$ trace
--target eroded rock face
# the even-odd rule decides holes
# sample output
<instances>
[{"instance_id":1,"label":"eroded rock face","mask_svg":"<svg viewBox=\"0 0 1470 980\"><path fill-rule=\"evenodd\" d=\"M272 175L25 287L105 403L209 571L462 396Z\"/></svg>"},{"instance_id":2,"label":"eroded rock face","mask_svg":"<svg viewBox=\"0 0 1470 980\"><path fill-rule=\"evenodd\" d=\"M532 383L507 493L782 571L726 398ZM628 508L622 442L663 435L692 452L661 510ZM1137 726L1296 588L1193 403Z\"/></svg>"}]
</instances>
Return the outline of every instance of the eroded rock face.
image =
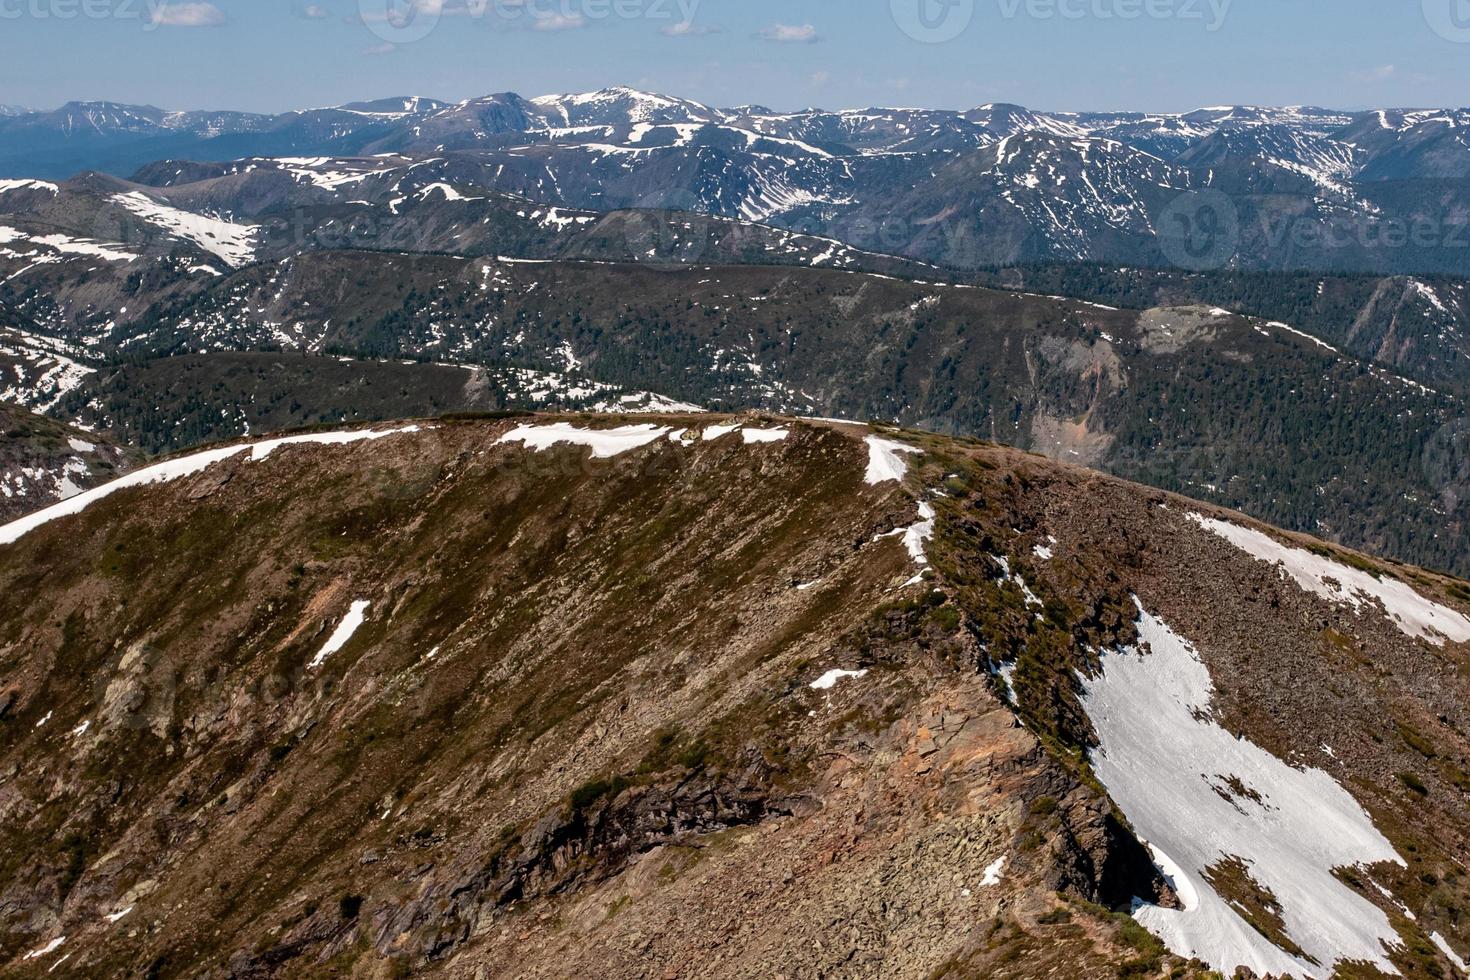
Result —
<instances>
[{"instance_id":1,"label":"eroded rock face","mask_svg":"<svg viewBox=\"0 0 1470 980\"><path fill-rule=\"evenodd\" d=\"M1216 669L1222 716L1285 759L1305 738L1271 722L1310 694L1267 687L1273 661L1310 678L1330 669L1303 638L1356 625L1331 667L1358 713L1374 700L1347 648L1405 667L1426 652L1366 614L1355 621L1287 590L1281 578L1196 537L1180 500L995 447L916 437L903 479L868 483L867 427L752 420L753 441L722 419L651 419L658 436L604 458L591 458L592 436L534 451L500 437L535 420L454 422L349 445L299 445L115 496L0 548L0 840L0 954L14 973L73 968L89 976L293 976L321 972L501 977L790 976L1105 976L1142 957L1144 971L1196 970L1154 948L1140 951L1108 910L1180 903L1087 765L1096 738L1077 694L1100 655L1137 641L1135 594L1175 619ZM1368 739L1355 747L1312 717L1302 727L1350 755L1377 817L1393 834L1403 811L1388 790L1405 760ZM1439 898L1372 868L1441 933L1458 883L1446 868L1457 852L1419 845ZM1451 836L1465 820L1449 806L1450 771L1437 769L1424 812ZM938 513L921 567L903 539L918 519L918 496ZM1427 704L1428 682L1404 681L1404 704ZM1394 708L1396 722L1429 731L1418 709ZM1433 731L1435 758L1447 761L1459 744ZM1216 548L1208 569L1191 563L1201 547ZM1282 649L1259 645L1269 625Z\"/></svg>"},{"instance_id":2,"label":"eroded rock face","mask_svg":"<svg viewBox=\"0 0 1470 980\"><path fill-rule=\"evenodd\" d=\"M127 648L109 675L100 680L105 684L101 691L97 712L99 725L104 729L125 729L149 732L161 739L167 738L173 721L174 695L174 667L167 656L157 647L145 640L140 640Z\"/></svg>"}]
</instances>

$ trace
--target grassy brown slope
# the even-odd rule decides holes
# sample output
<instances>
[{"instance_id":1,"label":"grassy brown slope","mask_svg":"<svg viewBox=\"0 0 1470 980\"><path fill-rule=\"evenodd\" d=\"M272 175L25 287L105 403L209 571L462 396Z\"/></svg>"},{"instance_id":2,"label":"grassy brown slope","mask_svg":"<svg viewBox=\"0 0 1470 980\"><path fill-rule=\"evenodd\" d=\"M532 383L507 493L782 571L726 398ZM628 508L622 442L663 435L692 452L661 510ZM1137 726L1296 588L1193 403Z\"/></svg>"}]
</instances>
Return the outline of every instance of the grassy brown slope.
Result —
<instances>
[{"instance_id":1,"label":"grassy brown slope","mask_svg":"<svg viewBox=\"0 0 1470 980\"><path fill-rule=\"evenodd\" d=\"M927 438L921 479L943 483L954 499L943 506L935 560L969 626L1002 658L1018 657L1016 695L1020 715L1084 782L1091 779L1085 755L1095 737L1079 703L1079 674L1097 666L1091 649L1131 642L1131 593L1196 646L1215 680L1214 708L1222 724L1294 765L1323 768L1350 790L1408 863L1341 872L1344 879L1387 913L1405 943L1392 957L1406 976L1452 976L1447 960L1429 944L1428 934L1438 930L1458 949L1470 945L1470 877L1464 870L1470 844L1470 644L1435 646L1406 636L1375 608L1358 614L1306 593L1277 571L1186 520L1190 510L1249 524L1243 516L1011 451L959 452L950 441ZM1327 546L1308 537L1271 531L1293 546L1317 551L1345 564L1403 580L1434 600L1466 612L1470 602L1465 582ZM985 555L1005 556L1046 605L1039 620L1015 591L996 582L997 568ZM1370 877L1416 913L1413 921L1369 882ZM1054 558L1042 561L1033 551L1055 536Z\"/></svg>"},{"instance_id":2,"label":"grassy brown slope","mask_svg":"<svg viewBox=\"0 0 1470 980\"><path fill-rule=\"evenodd\" d=\"M1392 956L1407 977L1450 976L1429 932L1467 946L1467 650L1409 640L1378 613L1331 607L1186 519L1201 504L981 442L902 433L923 450L906 485L865 486L862 428L793 422L788 441L747 447L737 435L689 447L665 440L609 461L568 446L536 454L496 443L510 421L455 422L365 445L284 449L264 462L230 461L179 483L125 493L0 549L0 840L0 946L12 971L38 974L62 955L86 975L385 976L769 976L775 973L957 977L1201 975L1108 907L1157 890L1151 867L1090 771L1077 672L1095 669L1092 650L1132 642L1133 595L1196 645L1213 674L1220 722L1293 764L1325 767L1367 807L1409 866L1341 870L1343 880L1386 910L1405 943ZM932 580L903 588L915 569L898 540L874 537L915 520L913 494L927 492L939 511ZM1288 537L1467 610L1465 583ZM352 600L372 601L367 623L319 672L304 669ZM1274 929L1269 893L1223 884L1267 933ZM1014 715L986 668L1016 656ZM1042 606L999 577L997 554L1026 577ZM869 671L823 692L808 684L835 667ZM26 963L16 957L64 934L56 953ZM982 883L997 858L1006 857L998 886ZM1411 907L1410 921L1369 877Z\"/></svg>"},{"instance_id":3,"label":"grassy brown slope","mask_svg":"<svg viewBox=\"0 0 1470 980\"><path fill-rule=\"evenodd\" d=\"M896 484L864 485L865 447L848 431L793 422L790 440L746 447L737 436L688 448L665 440L609 461L568 446L537 454L496 442L510 422L453 422L364 445L283 449L260 463L237 458L177 483L126 492L0 549L0 772L0 945L11 971L39 973L67 953L67 968L93 976L335 976L488 969L493 975L764 976L789 961L831 974L883 962L906 974L1029 976L1021 951L1041 942L1059 962L1168 964L1088 901L1119 901L1153 875L1103 799L1018 725L979 675L983 658L944 590L900 585L914 570L899 541L874 536L914 520L913 499ZM317 671L305 667L353 600L372 602L366 624ZM822 693L808 683L832 666L869 670ZM21 954L65 933L55 955L24 962ZM981 886L985 868L1007 855L1003 885ZM1063 919L1057 889L1077 904Z\"/></svg>"}]
</instances>

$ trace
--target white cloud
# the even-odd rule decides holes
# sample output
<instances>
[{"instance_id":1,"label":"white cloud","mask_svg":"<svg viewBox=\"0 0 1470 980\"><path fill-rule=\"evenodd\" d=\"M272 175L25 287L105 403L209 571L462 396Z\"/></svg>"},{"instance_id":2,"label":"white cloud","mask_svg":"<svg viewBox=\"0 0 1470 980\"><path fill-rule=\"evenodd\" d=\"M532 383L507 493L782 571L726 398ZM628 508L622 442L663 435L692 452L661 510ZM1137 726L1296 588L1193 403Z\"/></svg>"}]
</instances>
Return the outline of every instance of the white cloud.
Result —
<instances>
[{"instance_id":1,"label":"white cloud","mask_svg":"<svg viewBox=\"0 0 1470 980\"><path fill-rule=\"evenodd\" d=\"M397 27L401 27L412 24L419 18L435 19L446 16L452 16L469 13L464 5L452 6L447 4L445 0L410 0L405 3L391 2L385 5L383 10L360 10L358 15L364 23L387 23Z\"/></svg>"},{"instance_id":2,"label":"white cloud","mask_svg":"<svg viewBox=\"0 0 1470 980\"><path fill-rule=\"evenodd\" d=\"M555 13L535 18L533 26L536 31L553 32L579 29L585 26L586 22L580 14L569 14Z\"/></svg>"},{"instance_id":3,"label":"white cloud","mask_svg":"<svg viewBox=\"0 0 1470 980\"><path fill-rule=\"evenodd\" d=\"M832 77L830 71L820 70L810 74L809 79L810 84L817 86L822 86L828 83Z\"/></svg>"},{"instance_id":4,"label":"white cloud","mask_svg":"<svg viewBox=\"0 0 1470 980\"><path fill-rule=\"evenodd\" d=\"M697 36L720 33L721 28L710 25L697 25L690 21L684 21L679 23L662 27L658 30L662 34L669 37L680 37Z\"/></svg>"},{"instance_id":5,"label":"white cloud","mask_svg":"<svg viewBox=\"0 0 1470 980\"><path fill-rule=\"evenodd\" d=\"M397 45L390 42L386 42L369 47L363 50L362 54L368 56L380 56L392 53L397 50Z\"/></svg>"},{"instance_id":6,"label":"white cloud","mask_svg":"<svg viewBox=\"0 0 1470 980\"><path fill-rule=\"evenodd\" d=\"M225 22L225 14L211 2L171 2L161 4L151 10L151 23L160 26L189 27L204 27L217 26Z\"/></svg>"},{"instance_id":7,"label":"white cloud","mask_svg":"<svg viewBox=\"0 0 1470 980\"><path fill-rule=\"evenodd\" d=\"M302 15L308 19L325 19L330 17L330 12L323 6L316 4L308 4L302 10Z\"/></svg>"},{"instance_id":8,"label":"white cloud","mask_svg":"<svg viewBox=\"0 0 1470 980\"><path fill-rule=\"evenodd\" d=\"M1391 64L1376 67L1369 70L1356 73L1354 77L1361 82L1380 82L1392 79L1397 76L1397 67Z\"/></svg>"},{"instance_id":9,"label":"white cloud","mask_svg":"<svg viewBox=\"0 0 1470 980\"><path fill-rule=\"evenodd\" d=\"M789 25L777 23L761 29L755 36L759 39L779 43L793 43L808 44L815 43L821 39L814 26L810 24L798 25Z\"/></svg>"}]
</instances>

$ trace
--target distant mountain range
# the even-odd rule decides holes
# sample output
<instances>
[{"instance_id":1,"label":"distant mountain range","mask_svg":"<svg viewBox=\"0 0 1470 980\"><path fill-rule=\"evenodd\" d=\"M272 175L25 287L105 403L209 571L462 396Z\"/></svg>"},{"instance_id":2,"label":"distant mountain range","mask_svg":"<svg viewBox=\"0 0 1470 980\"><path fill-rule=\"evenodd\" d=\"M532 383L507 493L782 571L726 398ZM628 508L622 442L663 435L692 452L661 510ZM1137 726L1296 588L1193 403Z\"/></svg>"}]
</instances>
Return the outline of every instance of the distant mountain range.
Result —
<instances>
[{"instance_id":1,"label":"distant mountain range","mask_svg":"<svg viewBox=\"0 0 1470 980\"><path fill-rule=\"evenodd\" d=\"M1178 116L1045 114L1005 105L954 113L914 110L778 113L753 105L727 110L621 89L527 100L508 94L454 105L400 98L278 117L93 106L0 120L0 146L13 153L21 133L144 155L128 179L91 170L69 179L0 178L0 401L109 433L119 444L153 452L292 425L505 409L561 407L625 411L687 406L889 419L940 431L984 436L1247 510L1260 518L1417 562L1470 571L1470 468L1462 405L1470 389L1469 177L1440 175L1464 164L1462 113L1215 108ZM194 148L152 161L161 132Z\"/></svg>"},{"instance_id":2,"label":"distant mountain range","mask_svg":"<svg viewBox=\"0 0 1470 980\"><path fill-rule=\"evenodd\" d=\"M1470 109L1346 111L1318 108L1211 107L1182 114L1036 112L1017 105L989 105L966 111L881 108L781 113L757 105L724 109L623 87L602 91L527 99L509 92L450 104L430 99L398 98L274 115L227 112L178 112L108 103L71 103L57 110L0 117L0 176L56 179L93 169L161 187L237 173L265 158L295 158L298 171L328 162L304 158L378 159L374 169L433 166L459 179L560 207L673 209L764 222L838 239L860 248L963 268L1034 261L1092 261L1148 265L1456 274L1470 269Z\"/></svg>"},{"instance_id":3,"label":"distant mountain range","mask_svg":"<svg viewBox=\"0 0 1470 980\"><path fill-rule=\"evenodd\" d=\"M995 977L1462 976L1470 943L1470 584L1426 569L1470 576L1470 112L1220 107L1180 115L1040 113L1017 106L781 113L618 90L538 98L394 99L274 116L93 104L1 115L0 315L0 971L6 976L501 976L796 976Z\"/></svg>"}]
</instances>

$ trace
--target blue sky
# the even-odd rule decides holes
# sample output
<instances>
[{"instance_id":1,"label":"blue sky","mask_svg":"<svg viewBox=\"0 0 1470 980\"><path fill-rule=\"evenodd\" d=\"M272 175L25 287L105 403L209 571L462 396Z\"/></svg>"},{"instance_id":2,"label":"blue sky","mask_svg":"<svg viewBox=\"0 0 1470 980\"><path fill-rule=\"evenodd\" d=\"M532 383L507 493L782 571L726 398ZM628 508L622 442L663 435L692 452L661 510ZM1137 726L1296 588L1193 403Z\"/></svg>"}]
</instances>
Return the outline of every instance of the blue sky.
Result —
<instances>
[{"instance_id":1,"label":"blue sky","mask_svg":"<svg viewBox=\"0 0 1470 980\"><path fill-rule=\"evenodd\" d=\"M627 84L723 105L756 102L779 108L891 105L963 108L993 101L1017 102L1041 109L1140 109L1175 111L1223 103L1318 104L1339 107L1464 105L1470 84L1470 0L189 0L0 0L0 102L48 109L70 99L110 99L179 108L231 108L272 111L413 93L452 100L507 90L529 95ZM419 6L409 23L401 17L410 2Z\"/></svg>"}]
</instances>

